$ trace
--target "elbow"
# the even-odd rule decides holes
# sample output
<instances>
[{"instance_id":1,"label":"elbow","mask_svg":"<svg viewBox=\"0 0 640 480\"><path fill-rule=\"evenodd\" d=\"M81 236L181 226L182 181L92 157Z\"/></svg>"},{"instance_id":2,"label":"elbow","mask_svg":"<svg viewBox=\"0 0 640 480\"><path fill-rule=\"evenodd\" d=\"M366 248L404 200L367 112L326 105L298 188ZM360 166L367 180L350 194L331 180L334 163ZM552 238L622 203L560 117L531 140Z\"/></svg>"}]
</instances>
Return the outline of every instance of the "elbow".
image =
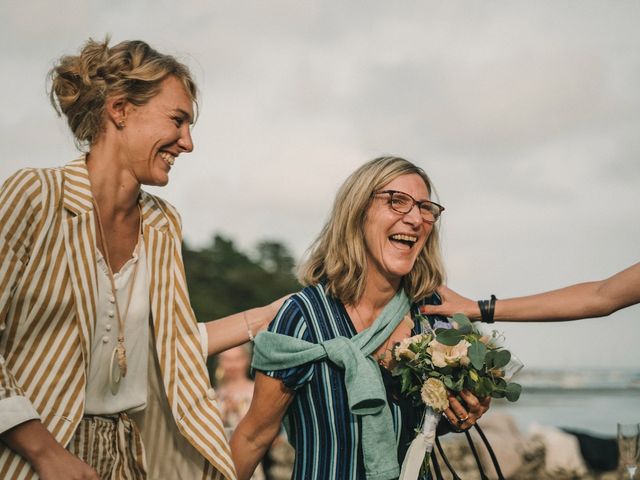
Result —
<instances>
[{"instance_id":1,"label":"elbow","mask_svg":"<svg viewBox=\"0 0 640 480\"><path fill-rule=\"evenodd\" d=\"M609 299L602 297L595 297L592 301L585 305L582 313L576 318L590 318L605 317L610 315L620 308L614 302Z\"/></svg>"},{"instance_id":2,"label":"elbow","mask_svg":"<svg viewBox=\"0 0 640 480\"><path fill-rule=\"evenodd\" d=\"M598 312L598 317L608 316L612 314L618 310L619 308L620 307L613 302L611 301L604 301L600 306L600 308Z\"/></svg>"},{"instance_id":3,"label":"elbow","mask_svg":"<svg viewBox=\"0 0 640 480\"><path fill-rule=\"evenodd\" d=\"M621 307L612 296L605 291L605 285L600 285L595 294L592 301L592 317L602 317L610 315L620 309Z\"/></svg>"},{"instance_id":4,"label":"elbow","mask_svg":"<svg viewBox=\"0 0 640 480\"><path fill-rule=\"evenodd\" d=\"M261 452L266 451L276 437L279 431L279 424L260 425L250 421L246 416L239 424L233 434L230 444L233 453L237 452L241 449L243 450L249 447L252 451Z\"/></svg>"}]
</instances>

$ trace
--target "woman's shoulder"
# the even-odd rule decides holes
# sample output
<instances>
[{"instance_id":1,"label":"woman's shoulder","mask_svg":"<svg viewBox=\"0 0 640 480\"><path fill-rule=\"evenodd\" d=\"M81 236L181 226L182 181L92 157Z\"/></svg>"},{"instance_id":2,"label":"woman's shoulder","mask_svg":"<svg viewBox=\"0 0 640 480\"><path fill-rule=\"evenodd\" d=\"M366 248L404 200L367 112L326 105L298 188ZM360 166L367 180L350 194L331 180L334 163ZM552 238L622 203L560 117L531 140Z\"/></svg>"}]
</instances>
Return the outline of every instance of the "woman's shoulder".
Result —
<instances>
[{"instance_id":1,"label":"woman's shoulder","mask_svg":"<svg viewBox=\"0 0 640 480\"><path fill-rule=\"evenodd\" d=\"M62 183L62 167L47 167L43 168L29 167L25 167L16 171L3 182L3 189L18 185L25 186L35 186L42 189L51 188L56 184Z\"/></svg>"},{"instance_id":2,"label":"woman's shoulder","mask_svg":"<svg viewBox=\"0 0 640 480\"><path fill-rule=\"evenodd\" d=\"M46 205L57 205L62 197L62 188L63 180L62 167L52 168L41 168L27 167L18 170L15 172L3 182L0 192L0 198L3 205L9 206L25 213L25 208L34 212L46 210Z\"/></svg>"},{"instance_id":3,"label":"woman's shoulder","mask_svg":"<svg viewBox=\"0 0 640 480\"><path fill-rule=\"evenodd\" d=\"M320 321L329 316L334 315L339 305L341 304L339 300L325 292L325 286L321 283L307 286L297 293L293 295L290 299L295 305L303 316L310 320Z\"/></svg>"},{"instance_id":4,"label":"woman's shoulder","mask_svg":"<svg viewBox=\"0 0 640 480\"><path fill-rule=\"evenodd\" d=\"M273 331L280 333L287 333L295 336L306 335L316 336L313 332L317 332L319 325L325 322L326 317L332 314L336 307L337 301L325 293L323 285L317 284L304 287L303 289L289 297L283 305L269 328Z\"/></svg>"}]
</instances>

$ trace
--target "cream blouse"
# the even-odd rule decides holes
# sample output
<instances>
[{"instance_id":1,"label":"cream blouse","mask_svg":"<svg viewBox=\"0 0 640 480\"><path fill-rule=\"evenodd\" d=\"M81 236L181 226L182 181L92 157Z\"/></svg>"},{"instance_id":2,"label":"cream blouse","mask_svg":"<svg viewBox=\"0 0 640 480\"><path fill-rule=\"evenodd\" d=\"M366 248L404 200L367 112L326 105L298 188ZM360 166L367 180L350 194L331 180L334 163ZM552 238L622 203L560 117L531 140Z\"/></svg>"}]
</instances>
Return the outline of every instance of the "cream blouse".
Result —
<instances>
[{"instance_id":1,"label":"cream blouse","mask_svg":"<svg viewBox=\"0 0 640 480\"><path fill-rule=\"evenodd\" d=\"M127 375L121 378L116 393L112 393L109 383L110 365L112 354L117 342L118 330L118 320L107 267L105 260L98 250L97 255L98 296L96 325L91 346L91 353L86 391L85 413L92 415L104 415L141 410L145 407L147 399L147 384L149 345L149 321L150 315L149 284L144 243L141 236L132 257L114 277L117 298L121 315L125 316L130 288L132 293L129 308L125 320L125 345L127 357ZM137 267L137 272L134 279L134 272Z\"/></svg>"}]
</instances>

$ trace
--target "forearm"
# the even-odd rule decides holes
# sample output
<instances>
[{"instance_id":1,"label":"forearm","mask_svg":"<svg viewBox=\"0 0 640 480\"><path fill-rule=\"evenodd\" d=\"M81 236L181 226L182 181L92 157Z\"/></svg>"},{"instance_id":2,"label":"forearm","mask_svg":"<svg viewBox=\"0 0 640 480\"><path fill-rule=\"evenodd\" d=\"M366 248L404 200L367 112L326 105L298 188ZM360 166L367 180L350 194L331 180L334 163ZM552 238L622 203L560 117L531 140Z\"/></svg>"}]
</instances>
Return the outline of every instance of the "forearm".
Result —
<instances>
[{"instance_id":1,"label":"forearm","mask_svg":"<svg viewBox=\"0 0 640 480\"><path fill-rule=\"evenodd\" d=\"M602 281L578 284L560 289L533 295L513 298L499 299L495 302L493 321L517 322L552 321L571 320L588 317L602 316L611 313L610 304L602 294ZM481 316L479 306L477 301L465 298L448 289L442 288L444 302L442 306L432 306L424 307L428 312L439 313L451 316L455 313L463 313L473 321L481 321Z\"/></svg>"},{"instance_id":2,"label":"forearm","mask_svg":"<svg viewBox=\"0 0 640 480\"><path fill-rule=\"evenodd\" d=\"M14 427L0 434L0 439L14 451L20 455L38 471L39 465L45 461L47 457L56 455L65 450L39 420L30 420Z\"/></svg>"},{"instance_id":3,"label":"forearm","mask_svg":"<svg viewBox=\"0 0 640 480\"><path fill-rule=\"evenodd\" d=\"M250 421L245 418L239 424L235 430L230 442L231 448L232 458L234 462L239 480L246 480L250 479L260 461L265 455L269 447L275 439L279 431L279 424L273 425L269 428L257 431L253 428Z\"/></svg>"},{"instance_id":4,"label":"forearm","mask_svg":"<svg viewBox=\"0 0 640 480\"><path fill-rule=\"evenodd\" d=\"M600 282L591 282L574 285L556 290L528 296L498 300L495 305L494 321L522 322L527 321L533 322L538 321L560 321L573 320L582 318L603 316L610 313L603 302L597 297L598 290Z\"/></svg>"},{"instance_id":5,"label":"forearm","mask_svg":"<svg viewBox=\"0 0 640 480\"><path fill-rule=\"evenodd\" d=\"M510 299L496 301L494 319L500 321L559 321L606 316L620 309L640 302L640 262L604 280L577 284L567 287L535 295Z\"/></svg>"},{"instance_id":6,"label":"forearm","mask_svg":"<svg viewBox=\"0 0 640 480\"><path fill-rule=\"evenodd\" d=\"M231 439L231 447L232 457L235 464L239 480L246 480L250 478L254 470L279 432L282 419L294 397L293 391L288 389L280 380L269 377L257 371L252 402L247 413L238 425Z\"/></svg>"},{"instance_id":7,"label":"forearm","mask_svg":"<svg viewBox=\"0 0 640 480\"><path fill-rule=\"evenodd\" d=\"M34 469L41 480L56 480L62 478L72 480L99 480L97 472L88 465L65 449L43 425L39 420L31 420L20 424L0 435L0 439L13 450L25 459Z\"/></svg>"},{"instance_id":8,"label":"forearm","mask_svg":"<svg viewBox=\"0 0 640 480\"><path fill-rule=\"evenodd\" d=\"M277 311L273 309L272 304L267 306L255 308L219 319L207 322L206 327L208 338L207 346L209 355L214 355L233 347L246 343L253 336L267 327Z\"/></svg>"}]
</instances>

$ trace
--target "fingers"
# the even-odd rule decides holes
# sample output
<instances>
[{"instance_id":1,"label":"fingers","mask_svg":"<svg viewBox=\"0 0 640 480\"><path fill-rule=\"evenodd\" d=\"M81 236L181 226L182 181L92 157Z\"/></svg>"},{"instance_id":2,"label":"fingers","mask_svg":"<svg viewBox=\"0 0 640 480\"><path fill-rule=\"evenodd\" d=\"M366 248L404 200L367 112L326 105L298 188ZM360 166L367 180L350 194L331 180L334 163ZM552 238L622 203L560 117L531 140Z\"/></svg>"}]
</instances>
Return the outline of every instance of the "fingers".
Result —
<instances>
[{"instance_id":1,"label":"fingers","mask_svg":"<svg viewBox=\"0 0 640 480\"><path fill-rule=\"evenodd\" d=\"M464 422L469 420L469 416L467 411L461 405L461 404L454 399L450 397L450 406L444 412L444 414L452 425L457 428L459 428L459 425Z\"/></svg>"},{"instance_id":2,"label":"fingers","mask_svg":"<svg viewBox=\"0 0 640 480\"><path fill-rule=\"evenodd\" d=\"M491 397L488 396L482 399L480 399L472 393L466 390L460 391L460 396L463 401L470 412L478 419L489 409L491 401Z\"/></svg>"},{"instance_id":3,"label":"fingers","mask_svg":"<svg viewBox=\"0 0 640 480\"><path fill-rule=\"evenodd\" d=\"M460 397L464 402L467 408L472 412L477 413L480 408L480 401L475 395L470 392L466 390L462 390L459 394Z\"/></svg>"},{"instance_id":4,"label":"fingers","mask_svg":"<svg viewBox=\"0 0 640 480\"><path fill-rule=\"evenodd\" d=\"M420 307L419 306L419 311L424 314L427 315L445 315L446 317L446 313L443 308L442 305L424 305Z\"/></svg>"},{"instance_id":5,"label":"fingers","mask_svg":"<svg viewBox=\"0 0 640 480\"><path fill-rule=\"evenodd\" d=\"M437 294L441 297L443 305L424 305L419 308L420 312L429 315L441 315L448 316L449 310L446 306L447 298L452 291L445 285L440 285L437 289Z\"/></svg>"},{"instance_id":6,"label":"fingers","mask_svg":"<svg viewBox=\"0 0 640 480\"><path fill-rule=\"evenodd\" d=\"M444 414L455 429L459 431L468 429L475 423L475 419L467 409L454 395L449 395L449 408L445 410Z\"/></svg>"},{"instance_id":7,"label":"fingers","mask_svg":"<svg viewBox=\"0 0 640 480\"><path fill-rule=\"evenodd\" d=\"M449 408L444 411L444 414L455 429L459 431L466 430L472 427L490 407L491 397L480 399L470 392L464 390L459 393L460 400L453 395L449 395Z\"/></svg>"}]
</instances>

